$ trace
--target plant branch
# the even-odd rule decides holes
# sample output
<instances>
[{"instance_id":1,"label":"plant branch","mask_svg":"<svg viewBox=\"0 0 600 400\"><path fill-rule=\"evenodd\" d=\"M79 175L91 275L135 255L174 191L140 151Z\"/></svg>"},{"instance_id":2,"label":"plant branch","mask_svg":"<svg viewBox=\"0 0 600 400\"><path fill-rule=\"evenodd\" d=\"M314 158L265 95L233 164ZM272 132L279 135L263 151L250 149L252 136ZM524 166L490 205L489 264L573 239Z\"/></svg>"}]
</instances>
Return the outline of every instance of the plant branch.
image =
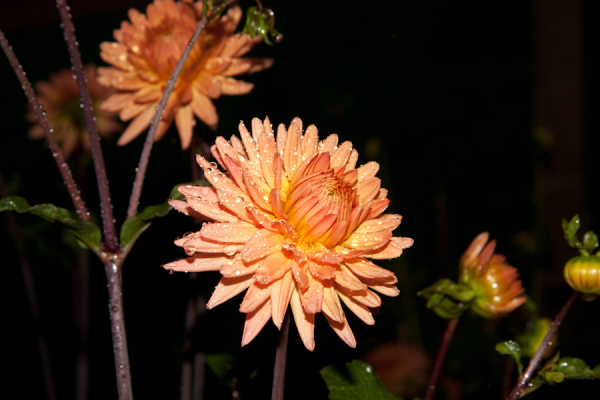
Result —
<instances>
[{"instance_id":1,"label":"plant branch","mask_svg":"<svg viewBox=\"0 0 600 400\"><path fill-rule=\"evenodd\" d=\"M80 98L90 139L90 148L96 173L100 199L101 213L103 225L105 244L109 252L114 254L118 252L119 246L115 226L109 189L99 136L96 128L94 115L91 100L87 86L81 57L76 39L74 27L66 0L57 0L56 3L60 16L64 31L64 35L67 45L76 79L77 85L79 90Z\"/></svg>"},{"instance_id":2,"label":"plant branch","mask_svg":"<svg viewBox=\"0 0 600 400\"><path fill-rule=\"evenodd\" d=\"M122 292L122 266L112 261L105 262L105 269L108 281L109 297L109 307L115 365L117 381L118 395L119 400L133 400L130 370L126 337L123 305Z\"/></svg>"},{"instance_id":3,"label":"plant branch","mask_svg":"<svg viewBox=\"0 0 600 400\"><path fill-rule=\"evenodd\" d=\"M426 394L424 400L432 400L435 394L440 375L447 351L459 319L455 318L449 320L445 329L435 361L434 367L427 386Z\"/></svg>"},{"instance_id":4,"label":"plant branch","mask_svg":"<svg viewBox=\"0 0 600 400\"><path fill-rule=\"evenodd\" d=\"M142 188L154 139L161 119L169 98L177 82L179 76L192 50L201 34L209 21L230 5L234 1L227 1L213 11L209 18L204 12L201 18L192 37L188 43L171 76L167 83L162 97L150 126L144 145L138 166L128 208L127 218L131 218L137 214Z\"/></svg>"},{"instance_id":5,"label":"plant branch","mask_svg":"<svg viewBox=\"0 0 600 400\"><path fill-rule=\"evenodd\" d=\"M521 392L531 377L535 369L541 360L547 348L550 344L567 313L579 295L575 292L570 295L570 296L565 303L555 318L546 335L525 370L520 376L516 384L509 395L505 400L515 400L520 397Z\"/></svg>"},{"instance_id":6,"label":"plant branch","mask_svg":"<svg viewBox=\"0 0 600 400\"><path fill-rule=\"evenodd\" d=\"M283 400L284 396L285 372L286 367L287 349L290 321L290 311L288 310L284 318L283 325L281 330L275 358L273 383L272 394L272 400Z\"/></svg>"},{"instance_id":7,"label":"plant branch","mask_svg":"<svg viewBox=\"0 0 600 400\"><path fill-rule=\"evenodd\" d=\"M39 103L31 84L17 58L2 31L0 31L0 44L12 67L23 89L27 99L36 117L37 122L40 126L44 133L54 159L78 214L79 218L83 221L89 221L90 217L89 213L82 198L76 183L66 162L62 151L56 140L52 130L49 125L42 107Z\"/></svg>"}]
</instances>

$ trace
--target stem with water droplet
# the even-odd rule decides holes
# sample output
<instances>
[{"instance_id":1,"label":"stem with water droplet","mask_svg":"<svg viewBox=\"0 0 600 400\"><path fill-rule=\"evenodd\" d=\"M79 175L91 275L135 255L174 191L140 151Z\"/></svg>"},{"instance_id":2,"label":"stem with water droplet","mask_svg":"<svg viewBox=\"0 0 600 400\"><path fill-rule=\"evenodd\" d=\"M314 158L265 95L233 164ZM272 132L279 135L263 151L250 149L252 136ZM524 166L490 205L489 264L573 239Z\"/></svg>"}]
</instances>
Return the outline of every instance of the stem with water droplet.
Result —
<instances>
[{"instance_id":1,"label":"stem with water droplet","mask_svg":"<svg viewBox=\"0 0 600 400\"><path fill-rule=\"evenodd\" d=\"M117 381L118 395L119 400L133 400L130 370L126 337L122 293L122 282L121 263L112 260L105 263L105 269L108 281L109 297L109 309L111 324L112 335L114 356Z\"/></svg>"},{"instance_id":2,"label":"stem with water droplet","mask_svg":"<svg viewBox=\"0 0 600 400\"><path fill-rule=\"evenodd\" d=\"M41 106L38 101L30 82L12 49L2 31L0 31L0 44L12 67L24 91L28 101L35 115L37 121L45 135L46 139L61 175L78 214L79 218L84 221L90 221L90 216L70 170L64 158L62 151L53 134Z\"/></svg>"},{"instance_id":3,"label":"stem with water droplet","mask_svg":"<svg viewBox=\"0 0 600 400\"><path fill-rule=\"evenodd\" d=\"M543 355L550 344L564 318L578 296L577 292L573 292L569 297L555 318L546 335L525 370L520 376L506 400L515 400L520 397L521 392L531 377L535 369L541 360Z\"/></svg>"},{"instance_id":4,"label":"stem with water droplet","mask_svg":"<svg viewBox=\"0 0 600 400\"><path fill-rule=\"evenodd\" d=\"M118 238L117 238L108 183L99 136L96 127L94 114L90 96L87 86L80 52L78 50L74 27L66 0L57 0L56 3L63 26L64 34L76 79L85 118L86 126L89 134L90 142L90 148L95 168L100 198L101 211L106 249L109 253L117 253L119 249Z\"/></svg>"},{"instance_id":5,"label":"stem with water droplet","mask_svg":"<svg viewBox=\"0 0 600 400\"><path fill-rule=\"evenodd\" d=\"M272 400L283 400L284 396L285 372L286 368L287 348L289 334L290 318L290 312L289 309L286 313L281 330L275 358L273 383L272 394Z\"/></svg>"},{"instance_id":6,"label":"stem with water droplet","mask_svg":"<svg viewBox=\"0 0 600 400\"><path fill-rule=\"evenodd\" d=\"M165 108L179 76L193 48L208 22L220 14L223 10L235 1L227 1L217 8L213 10L208 18L203 14L192 37L188 43L171 76L167 83L162 97L150 126L144 145L140 159L131 195L128 209L127 218L130 218L136 215L142 188L154 139Z\"/></svg>"},{"instance_id":7,"label":"stem with water droplet","mask_svg":"<svg viewBox=\"0 0 600 400\"><path fill-rule=\"evenodd\" d=\"M447 351L457 325L459 318L449 319L443 335L436 357L434 366L427 387L426 394L424 400L432 400L434 396L437 386Z\"/></svg>"}]
</instances>

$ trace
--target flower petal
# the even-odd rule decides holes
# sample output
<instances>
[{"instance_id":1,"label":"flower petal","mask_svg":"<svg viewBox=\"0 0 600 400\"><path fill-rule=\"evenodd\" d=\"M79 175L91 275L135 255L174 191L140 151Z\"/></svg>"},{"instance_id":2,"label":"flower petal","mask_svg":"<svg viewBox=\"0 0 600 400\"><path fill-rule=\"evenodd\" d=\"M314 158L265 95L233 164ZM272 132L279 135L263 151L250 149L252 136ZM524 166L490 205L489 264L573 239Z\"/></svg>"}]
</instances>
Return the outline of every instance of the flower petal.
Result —
<instances>
[{"instance_id":1,"label":"flower petal","mask_svg":"<svg viewBox=\"0 0 600 400\"><path fill-rule=\"evenodd\" d=\"M271 232L265 229L261 229L250 238L242 249L242 254L243 260L247 263L249 263L259 259L264 258L282 249L283 237L281 234Z\"/></svg>"},{"instance_id":2,"label":"flower petal","mask_svg":"<svg viewBox=\"0 0 600 400\"><path fill-rule=\"evenodd\" d=\"M232 298L248 288L253 281L252 276L243 276L239 277L235 277L231 278L227 277L222 277L215 289L211 297L207 303L206 308L210 309Z\"/></svg>"},{"instance_id":3,"label":"flower petal","mask_svg":"<svg viewBox=\"0 0 600 400\"><path fill-rule=\"evenodd\" d=\"M301 302L299 294L297 290L294 290L291 298L290 303L294 318L300 337L306 348L310 351L314 350L315 345L314 334L314 314L310 314L305 312Z\"/></svg>"},{"instance_id":4,"label":"flower petal","mask_svg":"<svg viewBox=\"0 0 600 400\"><path fill-rule=\"evenodd\" d=\"M219 270L223 264L226 264L231 258L223 255L215 255L198 254L184 259L171 262L162 266L169 271L192 272L202 272Z\"/></svg>"},{"instance_id":5,"label":"flower petal","mask_svg":"<svg viewBox=\"0 0 600 400\"><path fill-rule=\"evenodd\" d=\"M254 338L262 329L271 317L271 304L270 299L267 299L262 306L256 309L252 313L247 314L244 329L241 346L244 346L251 342Z\"/></svg>"},{"instance_id":6,"label":"flower petal","mask_svg":"<svg viewBox=\"0 0 600 400\"><path fill-rule=\"evenodd\" d=\"M293 293L295 289L294 281L291 272L288 272L280 279L273 283L273 287L271 293L272 315L273 323L280 329Z\"/></svg>"},{"instance_id":7,"label":"flower petal","mask_svg":"<svg viewBox=\"0 0 600 400\"><path fill-rule=\"evenodd\" d=\"M327 314L324 314L327 320L331 327L340 338L350 347L355 348L356 346L356 340L351 329L347 320L345 319L341 322L337 322L329 318Z\"/></svg>"}]
</instances>

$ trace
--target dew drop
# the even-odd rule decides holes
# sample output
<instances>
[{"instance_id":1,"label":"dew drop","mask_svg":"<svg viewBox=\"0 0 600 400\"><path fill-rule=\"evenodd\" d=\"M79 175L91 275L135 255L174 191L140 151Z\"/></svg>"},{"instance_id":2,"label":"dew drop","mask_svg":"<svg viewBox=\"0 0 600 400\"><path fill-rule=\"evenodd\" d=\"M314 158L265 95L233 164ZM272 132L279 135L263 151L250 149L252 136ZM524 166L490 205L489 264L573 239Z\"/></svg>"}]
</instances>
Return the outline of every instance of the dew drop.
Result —
<instances>
[{"instance_id":1,"label":"dew drop","mask_svg":"<svg viewBox=\"0 0 600 400\"><path fill-rule=\"evenodd\" d=\"M230 246L225 246L223 249L223 251L226 255L231 256L235 254L237 250L237 247L233 245L228 245Z\"/></svg>"}]
</instances>

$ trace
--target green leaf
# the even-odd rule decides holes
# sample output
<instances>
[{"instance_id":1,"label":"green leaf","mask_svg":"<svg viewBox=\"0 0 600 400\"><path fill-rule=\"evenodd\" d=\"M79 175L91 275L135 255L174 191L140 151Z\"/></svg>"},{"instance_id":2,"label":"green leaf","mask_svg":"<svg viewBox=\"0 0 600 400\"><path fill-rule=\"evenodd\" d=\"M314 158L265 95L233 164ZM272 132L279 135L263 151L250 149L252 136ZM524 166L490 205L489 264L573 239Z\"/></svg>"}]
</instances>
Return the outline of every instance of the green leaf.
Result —
<instances>
[{"instance_id":1,"label":"green leaf","mask_svg":"<svg viewBox=\"0 0 600 400\"><path fill-rule=\"evenodd\" d=\"M150 226L152 221L157 218L166 216L172 207L169 205L168 200L163 203L157 205L147 206L144 210L133 217L127 219L122 225L120 233L120 239L121 245L125 254L130 251L131 248L140 235ZM175 199L180 200L184 198L178 191L179 186L186 185L194 185L209 186L208 181L195 181L195 182L179 184L172 189L170 194L169 199Z\"/></svg>"},{"instance_id":2,"label":"green leaf","mask_svg":"<svg viewBox=\"0 0 600 400\"><path fill-rule=\"evenodd\" d=\"M17 196L11 196L0 199L0 212L5 211L13 211L35 215L52 223L56 223L75 235L78 240L96 253L100 252L101 234L100 229L92 221L83 221L73 218L72 214L66 209L58 207L52 204L43 204L32 206L24 198Z\"/></svg>"},{"instance_id":3,"label":"green leaf","mask_svg":"<svg viewBox=\"0 0 600 400\"><path fill-rule=\"evenodd\" d=\"M356 360L344 364L341 369L331 366L326 367L320 371L321 375L325 382L329 390L329 400L399 400L401 398L390 392L381 382L373 372L373 368L368 364L362 361Z\"/></svg>"},{"instance_id":4,"label":"green leaf","mask_svg":"<svg viewBox=\"0 0 600 400\"><path fill-rule=\"evenodd\" d=\"M567 379L586 380L600 379L600 364L592 369L586 362L578 358L566 357L559 358L558 352L557 355L547 362L523 392L523 395L530 393L545 384L553 384L560 383Z\"/></svg>"},{"instance_id":5,"label":"green leaf","mask_svg":"<svg viewBox=\"0 0 600 400\"><path fill-rule=\"evenodd\" d=\"M570 247L579 249L583 247L582 243L578 241L576 234L581 224L579 216L575 215L568 223L564 218L561 226L563 226L564 236L568 243Z\"/></svg>"},{"instance_id":6,"label":"green leaf","mask_svg":"<svg viewBox=\"0 0 600 400\"><path fill-rule=\"evenodd\" d=\"M500 354L512 356L516 363L518 368L519 374L522 374L523 370L523 366L521 360L521 351L519 343L515 341L510 340L496 344L495 348Z\"/></svg>"},{"instance_id":7,"label":"green leaf","mask_svg":"<svg viewBox=\"0 0 600 400\"><path fill-rule=\"evenodd\" d=\"M258 6L250 6L247 11L246 23L242 33L248 33L252 37L256 36L257 34L261 36L266 44L273 45L271 39L276 42L280 42L283 36L274 28L275 20L275 13L270 9L262 6L259 0Z\"/></svg>"},{"instance_id":8,"label":"green leaf","mask_svg":"<svg viewBox=\"0 0 600 400\"><path fill-rule=\"evenodd\" d=\"M584 234L583 243L583 247L590 253L598 247L598 237L593 231L589 231Z\"/></svg>"},{"instance_id":9,"label":"green leaf","mask_svg":"<svg viewBox=\"0 0 600 400\"><path fill-rule=\"evenodd\" d=\"M475 295L471 288L466 285L456 283L448 279L441 279L430 286L417 293L420 297L427 299L427 307L443 318L452 319L460 317L470 306L470 302L473 300Z\"/></svg>"}]
</instances>

